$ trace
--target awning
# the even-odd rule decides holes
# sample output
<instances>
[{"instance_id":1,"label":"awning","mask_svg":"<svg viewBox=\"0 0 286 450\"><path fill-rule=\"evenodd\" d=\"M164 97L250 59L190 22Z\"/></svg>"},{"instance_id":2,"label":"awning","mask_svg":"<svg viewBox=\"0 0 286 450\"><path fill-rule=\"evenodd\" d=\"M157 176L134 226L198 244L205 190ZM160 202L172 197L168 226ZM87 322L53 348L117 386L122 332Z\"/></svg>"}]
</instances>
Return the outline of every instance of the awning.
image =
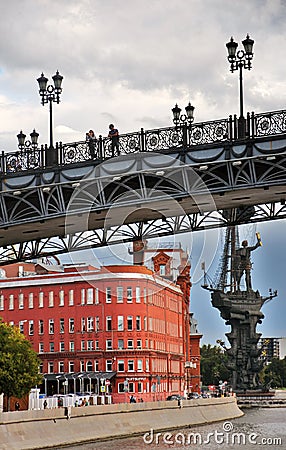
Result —
<instances>
[{"instance_id":1,"label":"awning","mask_svg":"<svg viewBox=\"0 0 286 450\"><path fill-rule=\"evenodd\" d=\"M63 373L43 374L43 376L44 380L51 381L57 381L55 380L62 381L80 379L97 379L95 380L102 378L110 380L114 378L117 372L90 372L84 371L86 372L67 373Z\"/></svg>"}]
</instances>

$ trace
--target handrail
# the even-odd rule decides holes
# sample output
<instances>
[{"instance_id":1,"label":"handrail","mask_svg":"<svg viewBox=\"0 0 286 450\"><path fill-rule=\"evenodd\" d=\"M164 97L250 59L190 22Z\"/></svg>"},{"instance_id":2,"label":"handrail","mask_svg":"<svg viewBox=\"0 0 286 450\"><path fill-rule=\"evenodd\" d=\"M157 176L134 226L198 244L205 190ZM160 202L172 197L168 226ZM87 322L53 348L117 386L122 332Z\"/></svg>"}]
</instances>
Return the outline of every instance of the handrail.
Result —
<instances>
[{"instance_id":1,"label":"handrail","mask_svg":"<svg viewBox=\"0 0 286 450\"><path fill-rule=\"evenodd\" d=\"M197 147L204 145L232 142L238 140L238 120L235 114L226 119L195 123L148 130L144 130L123 134L119 138L119 154L124 155L139 152L171 152L179 149L191 151ZM0 162L1 173L6 175L10 173L40 168L44 169L50 167L63 166L92 160L101 161L118 156L117 150L113 150L111 138L99 136L98 140L89 145L86 141L81 141L69 143L57 143L55 149L49 149L47 145L32 149L28 148L14 152L8 153L2 151ZM280 135L286 132L286 110L282 110L256 114L247 112L246 120L246 136L241 141L263 137Z\"/></svg>"}]
</instances>

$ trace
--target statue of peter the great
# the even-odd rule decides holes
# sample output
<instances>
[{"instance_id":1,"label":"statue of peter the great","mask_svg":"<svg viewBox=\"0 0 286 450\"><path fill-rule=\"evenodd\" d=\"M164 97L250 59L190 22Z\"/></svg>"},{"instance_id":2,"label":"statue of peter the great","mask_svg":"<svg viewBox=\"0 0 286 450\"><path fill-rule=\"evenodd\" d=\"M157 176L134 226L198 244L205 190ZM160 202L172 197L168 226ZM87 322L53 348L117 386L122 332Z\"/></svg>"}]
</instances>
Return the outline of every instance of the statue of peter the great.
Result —
<instances>
[{"instance_id":1,"label":"statue of peter the great","mask_svg":"<svg viewBox=\"0 0 286 450\"><path fill-rule=\"evenodd\" d=\"M256 232L257 242L254 246L248 246L248 241L244 240L242 243L242 247L235 251L234 268L234 276L238 290L240 290L240 282L243 274L245 273L246 291L252 290L251 277L251 272L252 264L250 259L251 253L254 250L258 247L262 245L260 234Z\"/></svg>"}]
</instances>

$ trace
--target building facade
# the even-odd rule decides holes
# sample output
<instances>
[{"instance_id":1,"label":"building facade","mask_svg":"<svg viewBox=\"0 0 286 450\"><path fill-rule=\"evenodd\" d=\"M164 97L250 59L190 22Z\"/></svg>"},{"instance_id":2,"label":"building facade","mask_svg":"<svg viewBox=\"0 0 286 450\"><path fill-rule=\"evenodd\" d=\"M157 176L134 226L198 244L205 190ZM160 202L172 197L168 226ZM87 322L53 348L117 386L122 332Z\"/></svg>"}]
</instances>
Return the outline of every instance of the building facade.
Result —
<instances>
[{"instance_id":1,"label":"building facade","mask_svg":"<svg viewBox=\"0 0 286 450\"><path fill-rule=\"evenodd\" d=\"M75 266L69 265L64 266L27 263L8 266L1 270L0 289L0 316L5 321L18 326L30 341L41 359L40 370L46 378L41 390L48 395L80 391L81 392L112 393L113 402L125 402L131 393L138 399L145 401L164 399L169 395L176 393L186 393L186 362L191 358L190 343L189 299L190 291L190 265L184 263L174 280L168 271L171 263L167 253L162 250L156 253L153 262L155 270L136 265L116 266L109 266L98 269L84 264Z\"/></svg>"},{"instance_id":2,"label":"building facade","mask_svg":"<svg viewBox=\"0 0 286 450\"><path fill-rule=\"evenodd\" d=\"M270 363L273 358L282 359L286 358L286 337L263 337L265 338L260 338L258 345L261 350L261 357L266 363Z\"/></svg>"}]
</instances>

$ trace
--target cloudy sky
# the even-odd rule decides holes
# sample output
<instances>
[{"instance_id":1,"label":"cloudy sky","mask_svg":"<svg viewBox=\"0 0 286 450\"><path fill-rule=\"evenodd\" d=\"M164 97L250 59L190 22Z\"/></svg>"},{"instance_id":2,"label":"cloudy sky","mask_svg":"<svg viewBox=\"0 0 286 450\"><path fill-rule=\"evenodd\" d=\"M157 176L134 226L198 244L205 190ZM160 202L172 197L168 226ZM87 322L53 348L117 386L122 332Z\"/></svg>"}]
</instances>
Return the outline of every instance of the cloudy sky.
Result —
<instances>
[{"instance_id":1,"label":"cloudy sky","mask_svg":"<svg viewBox=\"0 0 286 450\"><path fill-rule=\"evenodd\" d=\"M50 79L57 69L64 76L62 102L54 107L54 141L70 142L84 138L86 130L93 128L97 134L107 135L108 123L114 122L121 133L138 130L142 127L148 129L171 125L171 109L177 102L183 109L190 100L195 107L195 121L204 121L222 118L238 112L238 73L230 74L225 45L232 35L240 45L248 32L255 41L253 67L252 71L244 71L245 110L259 112L284 109L286 102L285 51L285 38L286 4L285 0L93 0L10 0L1 11L0 70L0 150L15 151L17 144L16 134L22 129L27 135L35 128L40 134L40 143L48 143L48 107L40 104L37 80L42 71ZM271 318L262 330L269 335L286 335L286 330L281 318L285 312L286 290L282 280L286 246L282 223L260 225L260 231L266 230L268 244L257 252L255 265L261 272L261 292L269 287L280 288L280 298L265 308ZM198 279L194 284L192 304L199 320L199 327L207 342L223 336L225 329L217 311L211 310L208 293L201 292ZM199 246L194 245L192 260L195 267L201 258ZM100 253L107 263L109 255Z\"/></svg>"}]
</instances>

